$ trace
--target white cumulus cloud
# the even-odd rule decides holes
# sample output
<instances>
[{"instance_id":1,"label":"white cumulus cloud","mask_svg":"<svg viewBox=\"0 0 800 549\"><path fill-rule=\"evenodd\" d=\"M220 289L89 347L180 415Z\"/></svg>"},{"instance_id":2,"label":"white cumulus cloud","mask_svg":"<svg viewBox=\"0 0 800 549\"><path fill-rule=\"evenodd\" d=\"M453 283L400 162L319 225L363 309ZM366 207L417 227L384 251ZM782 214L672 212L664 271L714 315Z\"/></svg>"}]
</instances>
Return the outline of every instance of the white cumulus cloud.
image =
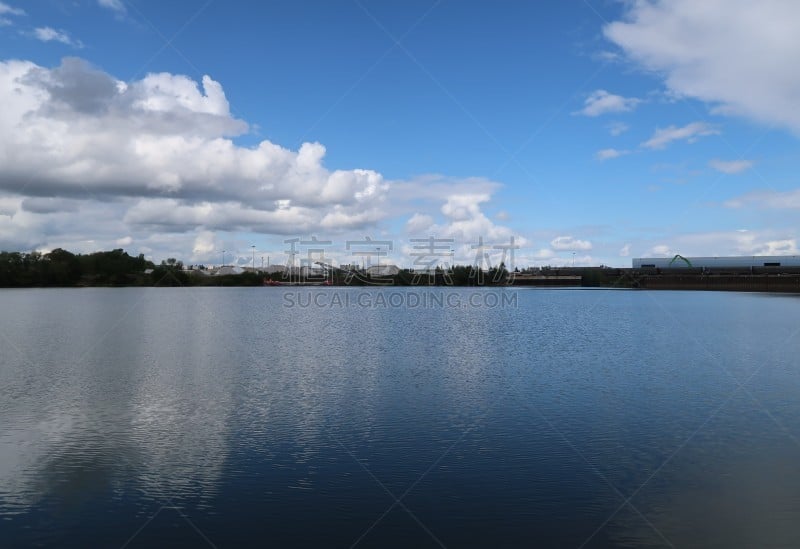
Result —
<instances>
[{"instance_id":1,"label":"white cumulus cloud","mask_svg":"<svg viewBox=\"0 0 800 549\"><path fill-rule=\"evenodd\" d=\"M576 239L571 236L558 236L551 241L550 245L554 250L567 251L586 251L592 249L592 243L587 240Z\"/></svg>"},{"instance_id":2,"label":"white cumulus cloud","mask_svg":"<svg viewBox=\"0 0 800 549\"><path fill-rule=\"evenodd\" d=\"M652 247L648 255L666 257L674 255L671 251L671 248L667 245L662 244L658 245Z\"/></svg>"},{"instance_id":3,"label":"white cumulus cloud","mask_svg":"<svg viewBox=\"0 0 800 549\"><path fill-rule=\"evenodd\" d=\"M210 231L201 231L195 239L192 251L193 253L193 258L204 258L208 257L215 252L218 251L218 246L215 234Z\"/></svg>"},{"instance_id":4,"label":"white cumulus cloud","mask_svg":"<svg viewBox=\"0 0 800 549\"><path fill-rule=\"evenodd\" d=\"M54 29L51 27L38 27L33 30L32 35L39 40L45 42L55 41L78 48L82 48L83 46L79 40L74 40L66 31Z\"/></svg>"},{"instance_id":5,"label":"white cumulus cloud","mask_svg":"<svg viewBox=\"0 0 800 549\"><path fill-rule=\"evenodd\" d=\"M717 129L705 122L693 122L681 127L672 125L665 128L657 128L651 138L641 144L642 147L652 149L662 149L666 147L674 141L684 140L689 143L695 142L699 137L718 134L720 133Z\"/></svg>"},{"instance_id":6,"label":"white cumulus cloud","mask_svg":"<svg viewBox=\"0 0 800 549\"><path fill-rule=\"evenodd\" d=\"M390 220L409 219L404 228L408 236L453 238L463 261L476 253L469 247L481 238L492 244L508 243L514 233L482 211L501 184L484 178L451 178L440 175L425 175L405 181L387 181L379 172L365 168L331 169L325 166L326 147L319 143L304 143L294 150L266 140L244 147L236 139L250 130L248 123L233 116L222 85L207 74L199 82L181 74L152 73L126 83L78 58L67 58L54 68L18 60L0 61L0 202L0 249L24 250L66 248L80 253L123 246L155 258L178 257L197 262L218 262L222 248L236 256L236 250L264 240L314 234L337 241L354 235L385 234ZM286 249L282 245L272 248L274 258Z\"/></svg>"},{"instance_id":7,"label":"white cumulus cloud","mask_svg":"<svg viewBox=\"0 0 800 549\"><path fill-rule=\"evenodd\" d=\"M453 249L453 259L456 263L469 264L475 261L476 255L488 254L490 261L494 264L504 261L510 265L510 256L503 257L503 246L524 246L526 242L525 238L517 234L508 227L494 223L483 211L481 206L491 200L491 193L463 193L456 192L446 197L440 211L444 218L442 222L437 223L431 215L418 213L411 217L405 226L410 238L424 238L433 237L450 241ZM482 241L484 250L476 248ZM511 253L506 249L505 254Z\"/></svg>"},{"instance_id":8,"label":"white cumulus cloud","mask_svg":"<svg viewBox=\"0 0 800 549\"><path fill-rule=\"evenodd\" d=\"M19 16L27 14L25 11L19 8L14 7L4 2L0 2L0 15L8 15Z\"/></svg>"},{"instance_id":9,"label":"white cumulus cloud","mask_svg":"<svg viewBox=\"0 0 800 549\"><path fill-rule=\"evenodd\" d=\"M14 24L12 17L15 16L20 16L27 15L25 11L19 8L14 7L4 2L0 2L0 27L10 26Z\"/></svg>"},{"instance_id":10,"label":"white cumulus cloud","mask_svg":"<svg viewBox=\"0 0 800 549\"><path fill-rule=\"evenodd\" d=\"M646 255L651 256L673 257L677 253L687 257L696 256L711 256L798 255L797 239L792 228L788 230L771 228L758 230L736 230L681 234L670 237L671 246L660 244L652 247Z\"/></svg>"},{"instance_id":11,"label":"white cumulus cloud","mask_svg":"<svg viewBox=\"0 0 800 549\"><path fill-rule=\"evenodd\" d=\"M201 227L219 229L247 229L280 234L305 228L324 228L332 230L362 226L382 218L381 208L388 186L379 173L364 169L328 171L323 164L326 148L318 143L305 143L295 152L265 140L252 147L237 146L230 137L247 131L249 125L232 117L222 86L206 75L199 84L186 76L159 73L125 84L79 59L67 57L58 68L47 69L25 61L0 62L0 101L4 106L0 119L0 190L15 192L25 180L25 194L46 197L90 197L103 200L136 199L123 215L126 223L182 232Z\"/></svg>"},{"instance_id":12,"label":"white cumulus cloud","mask_svg":"<svg viewBox=\"0 0 800 549\"><path fill-rule=\"evenodd\" d=\"M428 233L435 222L432 216L419 213L415 213L406 223L406 229L409 234L416 235L424 234Z\"/></svg>"},{"instance_id":13,"label":"white cumulus cloud","mask_svg":"<svg viewBox=\"0 0 800 549\"><path fill-rule=\"evenodd\" d=\"M622 20L612 22L604 27L604 35L622 49L628 58L636 64L662 76L667 87L674 94L706 101L717 107L718 112L739 115L765 123L779 125L800 133L800 111L797 107L800 87L800 73L797 69L797 61L800 57L800 3L790 0L763 0L756 2L748 0L675 0L669 1L639 0L623 4L626 8Z\"/></svg>"},{"instance_id":14,"label":"white cumulus cloud","mask_svg":"<svg viewBox=\"0 0 800 549\"><path fill-rule=\"evenodd\" d=\"M122 0L98 0L98 5L116 12L120 14L126 13L126 8Z\"/></svg>"},{"instance_id":15,"label":"white cumulus cloud","mask_svg":"<svg viewBox=\"0 0 800 549\"><path fill-rule=\"evenodd\" d=\"M783 239L781 240L773 240L764 242L758 247L753 250L753 255L798 255L797 239Z\"/></svg>"},{"instance_id":16,"label":"white cumulus cloud","mask_svg":"<svg viewBox=\"0 0 800 549\"><path fill-rule=\"evenodd\" d=\"M593 117L608 113L615 113L631 111L637 107L641 100L637 98L628 98L607 92L606 90L598 89L591 94L585 101L582 109L573 113Z\"/></svg>"},{"instance_id":17,"label":"white cumulus cloud","mask_svg":"<svg viewBox=\"0 0 800 549\"><path fill-rule=\"evenodd\" d=\"M595 159L602 161L619 157L631 153L627 150L622 150L610 148L600 150L595 153Z\"/></svg>"},{"instance_id":18,"label":"white cumulus cloud","mask_svg":"<svg viewBox=\"0 0 800 549\"><path fill-rule=\"evenodd\" d=\"M724 202L724 206L731 208L735 208L754 207L767 210L774 209L778 210L783 209L795 209L800 210L800 189L786 191L762 190L752 191L731 199Z\"/></svg>"}]
</instances>

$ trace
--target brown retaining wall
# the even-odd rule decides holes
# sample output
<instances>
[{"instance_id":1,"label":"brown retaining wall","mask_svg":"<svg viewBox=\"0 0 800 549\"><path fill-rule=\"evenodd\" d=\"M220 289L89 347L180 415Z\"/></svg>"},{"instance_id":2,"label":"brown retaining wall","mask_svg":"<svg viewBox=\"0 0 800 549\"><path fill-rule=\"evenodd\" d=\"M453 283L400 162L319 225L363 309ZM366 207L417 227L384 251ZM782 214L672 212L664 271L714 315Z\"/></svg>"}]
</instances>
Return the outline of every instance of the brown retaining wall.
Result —
<instances>
[{"instance_id":1,"label":"brown retaining wall","mask_svg":"<svg viewBox=\"0 0 800 549\"><path fill-rule=\"evenodd\" d=\"M678 290L713 290L736 291L769 292L793 292L800 293L800 275L791 274L777 275L673 275L645 275L638 278L639 287L649 289Z\"/></svg>"}]
</instances>

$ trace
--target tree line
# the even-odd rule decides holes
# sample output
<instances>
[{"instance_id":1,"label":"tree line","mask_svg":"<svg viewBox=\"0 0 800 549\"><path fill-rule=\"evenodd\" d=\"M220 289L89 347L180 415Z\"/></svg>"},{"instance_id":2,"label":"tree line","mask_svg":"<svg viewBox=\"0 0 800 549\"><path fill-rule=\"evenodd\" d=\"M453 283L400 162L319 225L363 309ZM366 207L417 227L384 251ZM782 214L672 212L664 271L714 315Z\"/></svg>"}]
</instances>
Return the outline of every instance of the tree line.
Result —
<instances>
[{"instance_id":1,"label":"tree line","mask_svg":"<svg viewBox=\"0 0 800 549\"><path fill-rule=\"evenodd\" d=\"M5 287L107 285L148 285L151 281L150 276L145 274L145 270L155 268L154 264L144 258L143 253L133 258L121 249L84 254L75 254L59 248L48 253L32 252L28 253L16 252L0 252L0 286Z\"/></svg>"},{"instance_id":2,"label":"tree line","mask_svg":"<svg viewBox=\"0 0 800 549\"><path fill-rule=\"evenodd\" d=\"M99 286L188 286L204 285L225 286L258 286L269 280L280 282L285 278L283 273L259 273L249 272L219 276L205 276L185 270L182 262L171 257L157 265L142 255L131 256L122 249L84 254L77 254L58 248L48 253L32 252L0 252L0 287ZM447 270L438 269L432 274L420 274L406 269L391 277L379 277L384 284L389 280L391 285L448 285L465 286L505 284L509 275L503 264L477 276L473 267L457 265ZM329 273L327 278L335 285L369 285L372 278L362 273L354 277L348 277L342 270Z\"/></svg>"}]
</instances>

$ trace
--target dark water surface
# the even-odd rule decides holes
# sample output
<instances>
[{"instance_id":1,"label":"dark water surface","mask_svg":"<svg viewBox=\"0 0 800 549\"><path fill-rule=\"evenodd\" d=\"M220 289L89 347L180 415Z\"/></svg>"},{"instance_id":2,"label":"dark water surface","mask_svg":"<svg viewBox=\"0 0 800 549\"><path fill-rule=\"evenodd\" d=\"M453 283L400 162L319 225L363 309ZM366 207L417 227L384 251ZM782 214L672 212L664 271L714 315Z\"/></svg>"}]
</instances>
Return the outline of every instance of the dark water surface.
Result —
<instances>
[{"instance_id":1,"label":"dark water surface","mask_svg":"<svg viewBox=\"0 0 800 549\"><path fill-rule=\"evenodd\" d=\"M408 291L392 304L375 300L379 290L299 289L272 288L98 289L0 290L0 546L121 547L183 546L372 547L482 546L491 547L800 547L800 297L735 293L550 290L441 290L456 296L449 304L409 307ZM332 300L347 293L368 295L357 304ZM309 291L326 298L308 307ZM493 308L503 296L516 296Z\"/></svg>"}]
</instances>

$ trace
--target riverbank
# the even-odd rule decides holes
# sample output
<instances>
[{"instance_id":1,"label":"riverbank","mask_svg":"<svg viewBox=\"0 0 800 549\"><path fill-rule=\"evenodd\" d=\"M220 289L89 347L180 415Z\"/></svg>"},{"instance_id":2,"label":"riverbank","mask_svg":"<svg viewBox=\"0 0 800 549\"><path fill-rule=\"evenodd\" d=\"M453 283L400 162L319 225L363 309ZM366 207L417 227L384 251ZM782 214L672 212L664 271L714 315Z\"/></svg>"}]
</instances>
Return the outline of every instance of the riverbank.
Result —
<instances>
[{"instance_id":1,"label":"riverbank","mask_svg":"<svg viewBox=\"0 0 800 549\"><path fill-rule=\"evenodd\" d=\"M0 287L11 288L41 287L220 286L406 286L496 287L501 286L618 288L666 290L692 290L800 293L800 268L775 266L733 269L679 268L660 269L656 268L567 267L561 268L548 267L507 270L502 266L480 272L468 265L459 265L429 273L395 268L392 274L372 275L369 269L313 268L297 268L267 272L259 269L241 268L236 272L231 268L209 269L201 265L185 267L181 261L170 259L157 265L140 255L133 258L121 249L84 255L58 249L46 254L32 253L0 252Z\"/></svg>"},{"instance_id":2,"label":"riverbank","mask_svg":"<svg viewBox=\"0 0 800 549\"><path fill-rule=\"evenodd\" d=\"M558 269L551 271L548 276L536 276L518 275L512 279L512 284L522 286L558 286L628 288L660 290L690 290L800 293L800 268L763 268L717 271L698 269L670 269L594 268L581 268Z\"/></svg>"}]
</instances>

